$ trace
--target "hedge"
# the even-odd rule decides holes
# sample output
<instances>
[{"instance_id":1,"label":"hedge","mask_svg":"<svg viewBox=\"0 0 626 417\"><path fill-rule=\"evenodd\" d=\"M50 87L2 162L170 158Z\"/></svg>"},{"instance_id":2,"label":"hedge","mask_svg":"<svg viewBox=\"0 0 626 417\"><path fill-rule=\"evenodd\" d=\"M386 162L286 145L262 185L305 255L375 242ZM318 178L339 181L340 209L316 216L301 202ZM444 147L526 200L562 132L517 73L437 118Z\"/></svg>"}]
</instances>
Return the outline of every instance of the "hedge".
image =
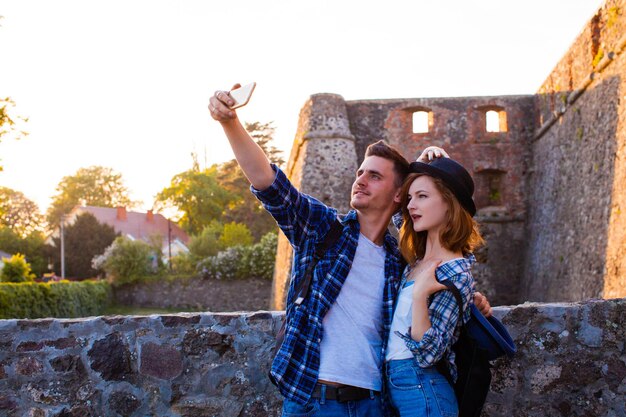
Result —
<instances>
[{"instance_id":1,"label":"hedge","mask_svg":"<svg viewBox=\"0 0 626 417\"><path fill-rule=\"evenodd\" d=\"M0 319L27 318L31 319L49 317L66 318L83 317L103 314L109 302L110 294L110 285L104 281L84 281L78 282L62 281L55 283L41 283L37 282L21 283L0 283Z\"/></svg>"}]
</instances>

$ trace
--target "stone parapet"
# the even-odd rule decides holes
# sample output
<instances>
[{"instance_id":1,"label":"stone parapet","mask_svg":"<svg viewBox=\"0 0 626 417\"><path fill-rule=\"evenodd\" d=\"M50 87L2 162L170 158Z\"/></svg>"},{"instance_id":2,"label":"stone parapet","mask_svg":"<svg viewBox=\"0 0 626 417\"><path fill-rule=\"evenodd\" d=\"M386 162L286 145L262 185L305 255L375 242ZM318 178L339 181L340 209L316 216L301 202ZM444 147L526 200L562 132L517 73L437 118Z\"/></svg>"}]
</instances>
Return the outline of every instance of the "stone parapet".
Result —
<instances>
[{"instance_id":1,"label":"stone parapet","mask_svg":"<svg viewBox=\"0 0 626 417\"><path fill-rule=\"evenodd\" d=\"M0 320L0 415L56 417L67 416L229 416L279 416L282 398L267 377L276 333L285 315L276 312L186 314L140 317L98 317L75 320ZM626 356L624 348L626 323L626 299L596 300L572 304L531 304L496 308L495 313L508 327L518 347L518 354L514 359L503 358L494 362L492 389L484 409L489 417L564 416L625 416Z\"/></svg>"}]
</instances>

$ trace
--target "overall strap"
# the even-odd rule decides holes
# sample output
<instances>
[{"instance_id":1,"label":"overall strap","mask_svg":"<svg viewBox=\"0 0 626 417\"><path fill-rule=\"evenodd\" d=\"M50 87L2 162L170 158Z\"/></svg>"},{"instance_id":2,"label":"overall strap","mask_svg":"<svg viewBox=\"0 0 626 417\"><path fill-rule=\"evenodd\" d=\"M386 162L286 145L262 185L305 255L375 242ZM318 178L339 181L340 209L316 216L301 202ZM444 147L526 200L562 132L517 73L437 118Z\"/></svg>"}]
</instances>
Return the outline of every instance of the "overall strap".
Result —
<instances>
[{"instance_id":1,"label":"overall strap","mask_svg":"<svg viewBox=\"0 0 626 417\"><path fill-rule=\"evenodd\" d=\"M340 236L343 230L343 226L338 219L335 219L330 229L327 233L323 241L318 243L315 249L312 262L308 266L297 292L297 296L295 302L296 305L300 305L306 298L309 290L313 274L313 270L321 258L323 257L327 250L331 248Z\"/></svg>"}]
</instances>

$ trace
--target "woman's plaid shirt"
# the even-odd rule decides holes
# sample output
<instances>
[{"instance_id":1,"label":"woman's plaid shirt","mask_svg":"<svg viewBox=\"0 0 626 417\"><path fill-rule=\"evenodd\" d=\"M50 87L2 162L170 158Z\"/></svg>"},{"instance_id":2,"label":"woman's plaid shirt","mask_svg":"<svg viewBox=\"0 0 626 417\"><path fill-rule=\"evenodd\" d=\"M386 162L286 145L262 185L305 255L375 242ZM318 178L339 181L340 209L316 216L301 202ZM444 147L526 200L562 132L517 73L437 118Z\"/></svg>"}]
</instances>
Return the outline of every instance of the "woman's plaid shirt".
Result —
<instances>
[{"instance_id":1,"label":"woman's plaid shirt","mask_svg":"<svg viewBox=\"0 0 626 417\"><path fill-rule=\"evenodd\" d=\"M358 242L359 225L355 211L351 211L342 219L343 233L334 245L319 262L315 268L310 291L306 301L298 307L293 304L294 288L302 279L307 266L312 260L316 244L322 240L337 216L337 212L314 198L300 192L292 185L281 170L272 165L277 177L270 187L262 191L250 188L264 207L274 218L294 249L294 255L290 286L287 298L285 339L272 364L270 372L284 398L304 404L309 400L318 379L320 360L320 344L323 333L322 322L325 315L335 301L350 270ZM383 351L380 358L385 358L385 350L392 319L393 307L404 263L398 250L396 240L387 232L383 245L386 252L385 265L385 286L381 307L383 311ZM347 346L346 352L359 347Z\"/></svg>"},{"instance_id":2,"label":"woman's plaid shirt","mask_svg":"<svg viewBox=\"0 0 626 417\"><path fill-rule=\"evenodd\" d=\"M459 316L457 302L451 291L443 290L432 295L429 299L429 304L428 308L431 326L424 334L419 342L411 339L411 327L405 334L395 331L396 335L403 339L407 347L413 354L419 366L424 368L432 366L445 357L452 378L456 382L457 374L454 352L451 348L458 338L460 333L460 328L457 324ZM463 301L463 323L467 322L470 317L469 305L473 302L475 283L470 271L476 260L472 253L463 258L454 259L437 266L435 273L438 281L450 280L459 290ZM403 288L411 269L407 266L403 275L400 288Z\"/></svg>"}]
</instances>

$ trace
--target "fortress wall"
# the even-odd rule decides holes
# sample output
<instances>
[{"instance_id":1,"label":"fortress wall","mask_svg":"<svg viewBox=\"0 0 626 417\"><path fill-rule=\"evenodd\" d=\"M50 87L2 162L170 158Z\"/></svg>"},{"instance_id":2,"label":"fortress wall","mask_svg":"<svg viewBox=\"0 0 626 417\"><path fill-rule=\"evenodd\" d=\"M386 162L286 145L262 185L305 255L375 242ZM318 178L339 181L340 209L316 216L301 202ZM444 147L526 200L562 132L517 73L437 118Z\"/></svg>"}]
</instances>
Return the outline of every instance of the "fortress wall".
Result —
<instances>
[{"instance_id":1,"label":"fortress wall","mask_svg":"<svg viewBox=\"0 0 626 417\"><path fill-rule=\"evenodd\" d=\"M599 297L609 298L626 295L626 154L626 0L608 1L590 21L541 87L536 98L540 126L533 137L529 176L527 236L529 240L521 289L521 300L552 301L565 301Z\"/></svg>"},{"instance_id":2,"label":"fortress wall","mask_svg":"<svg viewBox=\"0 0 626 417\"><path fill-rule=\"evenodd\" d=\"M267 377L275 335L284 317L283 313L256 312L252 313L212 313L135 317L95 317L76 320L0 320L0 415L12 417L147 416L173 417L178 416L272 417L279 416L282 398ZM486 414L492 417L564 416L625 416L626 360L624 348L626 321L626 299L563 304L526 304L521 306L496 308L495 313L508 327L518 347L515 359L501 358L494 363L492 389L485 406Z\"/></svg>"}]
</instances>

